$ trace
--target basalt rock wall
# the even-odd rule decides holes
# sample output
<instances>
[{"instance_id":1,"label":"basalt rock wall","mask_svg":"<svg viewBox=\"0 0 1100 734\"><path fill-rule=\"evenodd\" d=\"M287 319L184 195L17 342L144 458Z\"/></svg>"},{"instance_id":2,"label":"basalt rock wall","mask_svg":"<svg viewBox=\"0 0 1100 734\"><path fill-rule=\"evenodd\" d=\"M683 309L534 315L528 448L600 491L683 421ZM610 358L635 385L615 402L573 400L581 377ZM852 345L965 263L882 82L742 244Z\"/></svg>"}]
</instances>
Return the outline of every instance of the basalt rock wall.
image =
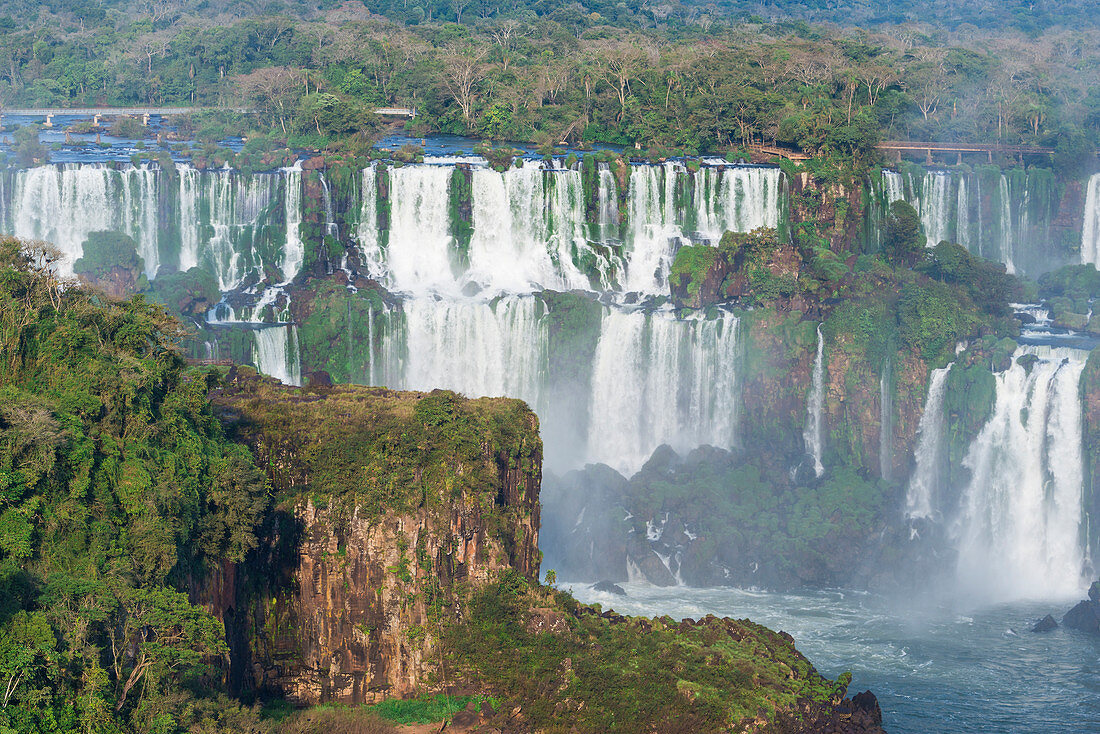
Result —
<instances>
[{"instance_id":1,"label":"basalt rock wall","mask_svg":"<svg viewBox=\"0 0 1100 734\"><path fill-rule=\"evenodd\" d=\"M229 434L249 445L259 465L266 468L276 497L257 546L244 564L222 566L197 585L195 595L225 621L231 651L230 682L239 693L270 691L302 705L329 702L362 703L429 690L442 679L440 637L448 614L456 614L455 591L482 587L508 568L537 579L541 443L536 416L520 401L501 399L466 400L443 390L428 394L345 387L298 391L252 377L211 395Z\"/></svg>"}]
</instances>

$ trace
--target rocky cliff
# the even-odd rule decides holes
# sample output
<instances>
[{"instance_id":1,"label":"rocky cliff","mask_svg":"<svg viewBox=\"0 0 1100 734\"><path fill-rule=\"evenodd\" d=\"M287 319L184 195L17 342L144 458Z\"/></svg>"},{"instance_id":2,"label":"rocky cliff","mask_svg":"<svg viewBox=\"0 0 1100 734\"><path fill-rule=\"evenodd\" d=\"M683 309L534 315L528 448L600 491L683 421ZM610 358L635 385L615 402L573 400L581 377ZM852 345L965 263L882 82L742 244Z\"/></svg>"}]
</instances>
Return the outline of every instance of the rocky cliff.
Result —
<instances>
[{"instance_id":1,"label":"rocky cliff","mask_svg":"<svg viewBox=\"0 0 1100 734\"><path fill-rule=\"evenodd\" d=\"M346 387L294 390L248 375L243 367L229 386L211 394L216 411L232 437L247 444L269 477L276 501L261 534L261 545L241 566L227 565L207 579L200 596L226 624L231 650L230 683L239 691L271 691L296 703L369 702L429 689L441 663L440 632L456 588L479 588L507 568L535 580L539 569L538 525L542 446L536 417L522 402L504 399L467 400L448 392L400 393L383 389Z\"/></svg>"}]
</instances>

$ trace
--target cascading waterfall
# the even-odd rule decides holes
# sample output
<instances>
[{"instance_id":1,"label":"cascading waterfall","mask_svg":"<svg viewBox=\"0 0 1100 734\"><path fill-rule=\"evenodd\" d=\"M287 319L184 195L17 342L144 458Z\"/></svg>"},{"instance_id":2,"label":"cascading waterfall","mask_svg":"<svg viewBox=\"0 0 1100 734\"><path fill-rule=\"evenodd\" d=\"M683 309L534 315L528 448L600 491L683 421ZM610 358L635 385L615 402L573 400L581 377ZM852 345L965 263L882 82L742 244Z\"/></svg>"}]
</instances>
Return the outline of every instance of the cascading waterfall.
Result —
<instances>
[{"instance_id":1,"label":"cascading waterfall","mask_svg":"<svg viewBox=\"0 0 1100 734\"><path fill-rule=\"evenodd\" d=\"M446 386L470 395L518 395L540 410L559 399L551 394L550 313L541 290L665 293L670 262L688 226L713 243L724 230L775 226L780 219L782 175L778 169L709 163L694 174L678 163L632 166L626 187L605 163L597 165L597 209L589 222L582 170L532 160L499 173L470 160L469 250L461 253L455 165L368 166L353 197L338 194L319 172L328 235L339 221L353 221L362 269L399 296L400 305L374 305L365 312L372 346L349 357L349 372L376 384L423 389ZM213 330L248 329L242 344L212 335L199 355L231 351L236 359L250 359L261 371L289 383L301 382L296 325L290 323L286 286L301 270L305 257L306 178L300 165L255 175L178 164L175 176L163 175L156 166L50 165L4 174L0 210L20 235L55 240L74 261L88 232L103 228L134 235L151 276L163 264L182 271L198 268L213 276L224 297L207 315ZM586 405L586 418L560 430L577 430L578 445L567 461L603 461L633 472L661 442L686 451L703 442L729 448L736 444L739 395L737 318L723 311L717 318L678 317L671 309L625 309L601 298L599 331L583 336L599 354L577 387L607 409ZM357 210L338 215L333 204L351 198ZM640 418L616 422L637 412Z\"/></svg>"},{"instance_id":2,"label":"cascading waterfall","mask_svg":"<svg viewBox=\"0 0 1100 734\"><path fill-rule=\"evenodd\" d=\"M989 600L1067 596L1077 592L1084 563L1081 532L1084 475L1079 382L1088 352L1065 348L1025 346L1018 349L1011 367L996 376L996 403L991 417L970 447L963 464L972 474L964 493L956 531L959 554L957 572L960 588Z\"/></svg>"},{"instance_id":3,"label":"cascading waterfall","mask_svg":"<svg viewBox=\"0 0 1100 734\"><path fill-rule=\"evenodd\" d=\"M824 474L824 467L822 461L824 442L824 344L821 324L816 329L817 339L817 344L807 404L807 419L803 433L804 442L807 454L812 458L815 476L819 478Z\"/></svg>"},{"instance_id":4,"label":"cascading waterfall","mask_svg":"<svg viewBox=\"0 0 1100 734\"><path fill-rule=\"evenodd\" d=\"M390 169L389 174L391 201L391 226L386 254L387 275L385 284L391 289L413 293L423 293L431 291L457 292L457 285L452 269L454 242L451 232L449 205L449 185L454 168L446 166L424 165L411 165Z\"/></svg>"},{"instance_id":5,"label":"cascading waterfall","mask_svg":"<svg viewBox=\"0 0 1100 734\"><path fill-rule=\"evenodd\" d=\"M924 409L918 425L917 446L914 453L915 465L907 490L905 514L907 518L933 518L939 515L938 499L941 491L943 464L943 453L946 429L943 411L947 380L952 365L932 371Z\"/></svg>"},{"instance_id":6,"label":"cascading waterfall","mask_svg":"<svg viewBox=\"0 0 1100 734\"><path fill-rule=\"evenodd\" d=\"M957 241L958 237L950 230L951 218L951 179L949 175L929 172L925 174L921 184L920 207L920 215L927 239L927 245L931 247L944 240Z\"/></svg>"},{"instance_id":7,"label":"cascading waterfall","mask_svg":"<svg viewBox=\"0 0 1100 734\"><path fill-rule=\"evenodd\" d=\"M606 162L598 165L598 196L599 218L599 239L604 242L618 238L620 219L618 205L618 189L616 179Z\"/></svg>"},{"instance_id":8,"label":"cascading waterfall","mask_svg":"<svg viewBox=\"0 0 1100 734\"><path fill-rule=\"evenodd\" d=\"M594 365L588 445L589 461L602 461L628 475L637 470L658 446L666 442L681 451L704 443L726 448L734 446L739 395L738 375L738 320L730 314L714 320L676 319L668 311L647 312L612 309L604 317Z\"/></svg>"},{"instance_id":9,"label":"cascading waterfall","mask_svg":"<svg viewBox=\"0 0 1100 734\"><path fill-rule=\"evenodd\" d=\"M667 279L676 248L682 237L677 220L675 202L676 164L670 162L660 166L636 166L632 168L628 193L628 255L625 290L651 294L663 293L667 287Z\"/></svg>"},{"instance_id":10,"label":"cascading waterfall","mask_svg":"<svg viewBox=\"0 0 1100 734\"><path fill-rule=\"evenodd\" d=\"M301 385L300 361L296 327L292 325L286 326L273 326L254 329L253 360L258 371L279 380L288 385Z\"/></svg>"},{"instance_id":11,"label":"cascading waterfall","mask_svg":"<svg viewBox=\"0 0 1100 734\"><path fill-rule=\"evenodd\" d=\"M404 326L395 341L385 349L382 368L385 384L401 389L427 390L445 388L475 396L500 396L519 397L537 408L545 375L547 342L546 327L541 318L543 305L535 298L514 296L487 302L464 299L447 300L411 299L404 302Z\"/></svg>"},{"instance_id":12,"label":"cascading waterfall","mask_svg":"<svg viewBox=\"0 0 1100 734\"><path fill-rule=\"evenodd\" d=\"M15 236L52 242L64 255L59 267L62 275L73 275L73 263L83 255L83 244L89 233L96 231L119 231L133 238L144 263L146 277L154 277L160 265L157 218L157 170L145 166L116 169L107 165L62 164L42 166L17 172L12 194L12 223Z\"/></svg>"},{"instance_id":13,"label":"cascading waterfall","mask_svg":"<svg viewBox=\"0 0 1100 734\"><path fill-rule=\"evenodd\" d=\"M1005 264L1008 273L1015 273L1014 256L1015 249L1014 244L1014 233L1012 225L1012 218L1011 201L1007 179L1002 175L999 180L998 188L1000 208L999 216L1000 226L1000 260Z\"/></svg>"},{"instance_id":14,"label":"cascading waterfall","mask_svg":"<svg viewBox=\"0 0 1100 734\"><path fill-rule=\"evenodd\" d=\"M776 228L779 223L781 173L776 168L746 167L712 168L704 166L695 175L695 194L693 198L696 209L696 225L698 230L716 242L725 231L747 232L761 227Z\"/></svg>"},{"instance_id":15,"label":"cascading waterfall","mask_svg":"<svg viewBox=\"0 0 1100 734\"><path fill-rule=\"evenodd\" d=\"M1081 263L1091 263L1100 267L1100 173L1092 175L1088 183L1082 230L1081 253Z\"/></svg>"},{"instance_id":16,"label":"cascading waterfall","mask_svg":"<svg viewBox=\"0 0 1100 734\"><path fill-rule=\"evenodd\" d=\"M526 161L522 168L511 168L502 173L487 169L476 169L472 175L472 234L470 246L470 270L467 276L489 291L519 293L548 288L563 290L588 287L588 281L573 264L572 249L578 241L583 243L583 206L579 174L569 171L547 174L538 161Z\"/></svg>"},{"instance_id":17,"label":"cascading waterfall","mask_svg":"<svg viewBox=\"0 0 1100 734\"><path fill-rule=\"evenodd\" d=\"M888 356L884 362L883 368L880 376L880 393L879 397L880 415L879 447L880 478L889 481L892 475L893 455L893 388L892 363Z\"/></svg>"},{"instance_id":18,"label":"cascading waterfall","mask_svg":"<svg viewBox=\"0 0 1100 734\"><path fill-rule=\"evenodd\" d=\"M278 201L281 174L254 174L246 176L227 170L215 172L201 172L185 167L181 169L181 197L180 201L181 243L180 267L193 262L208 267L218 280L220 290L227 291L237 287L258 263L257 248L265 229L272 205Z\"/></svg>"},{"instance_id":19,"label":"cascading waterfall","mask_svg":"<svg viewBox=\"0 0 1100 734\"><path fill-rule=\"evenodd\" d=\"M294 166L283 170L285 191L283 199L286 230L286 240L281 252L280 266L283 276L283 282L291 282L298 273L304 260L304 246L301 236L300 229L302 214L302 172L301 163L297 162Z\"/></svg>"},{"instance_id":20,"label":"cascading waterfall","mask_svg":"<svg viewBox=\"0 0 1100 734\"><path fill-rule=\"evenodd\" d=\"M384 255L379 235L378 214L378 165L374 163L361 170L360 209L357 230L357 237L362 263L371 277L377 280L384 280L386 271Z\"/></svg>"},{"instance_id":21,"label":"cascading waterfall","mask_svg":"<svg viewBox=\"0 0 1100 734\"><path fill-rule=\"evenodd\" d=\"M881 227L890 206L894 201L905 200L917 211L930 248L944 240L957 243L978 255L1004 263L1009 272L1021 270L1037 274L1064 264L1066 252L1060 251L1053 228L1058 217L1060 204L1059 184L1051 170L1038 168L1015 168L1004 171L994 166L981 166L971 171L961 169L925 171L916 166L903 165L903 173L882 170L880 199L876 210L870 213L871 225Z\"/></svg>"}]
</instances>

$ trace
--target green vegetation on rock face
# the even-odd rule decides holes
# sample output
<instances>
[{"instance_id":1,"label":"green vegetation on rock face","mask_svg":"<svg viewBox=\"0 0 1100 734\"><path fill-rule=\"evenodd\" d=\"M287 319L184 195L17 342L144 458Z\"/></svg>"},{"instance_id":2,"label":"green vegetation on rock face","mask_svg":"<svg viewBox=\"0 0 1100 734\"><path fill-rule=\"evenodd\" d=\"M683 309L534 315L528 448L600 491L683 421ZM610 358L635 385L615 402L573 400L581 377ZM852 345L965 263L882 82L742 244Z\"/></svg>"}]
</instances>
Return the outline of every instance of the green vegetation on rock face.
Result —
<instances>
[{"instance_id":1,"label":"green vegetation on rock face","mask_svg":"<svg viewBox=\"0 0 1100 734\"><path fill-rule=\"evenodd\" d=\"M471 595L465 622L448 630L446 640L453 668L474 683L486 686L502 697L506 708L517 704L528 721L543 731L638 733L656 731L736 731L761 717L773 723L788 716L805 722L845 694L847 675L839 683L823 678L794 648L790 637L744 620L706 618L698 622L629 618L581 606L565 593L533 587L516 574L505 574L499 582Z\"/></svg>"},{"instance_id":2,"label":"green vegetation on rock face","mask_svg":"<svg viewBox=\"0 0 1100 734\"><path fill-rule=\"evenodd\" d=\"M0 728L22 732L154 730L154 722L164 719L188 726L208 691L209 663L225 653L223 624L187 601L186 584L223 560L240 560L256 543L254 528L266 504L264 481L245 448L227 441L205 398L211 376L186 371L175 345L180 326L161 309L139 297L123 302L105 300L59 284L17 240L0 238L0 666L11 693L0 713Z\"/></svg>"},{"instance_id":3,"label":"green vegetation on rock face","mask_svg":"<svg viewBox=\"0 0 1100 734\"><path fill-rule=\"evenodd\" d=\"M540 471L542 443L537 434L537 417L519 400L502 399L466 400L449 391L437 390L427 394L393 392L384 388L337 387L319 388L317 393L285 388L264 378L240 378L239 385L217 390L211 398L234 438L251 446L258 463L268 469L278 498L292 500L316 496L330 505L337 503L366 517L378 517L387 513L408 512L422 506L435 506L469 494L487 508L496 502L500 470L515 471L523 479ZM536 493L539 487L522 484L516 490L522 493Z\"/></svg>"},{"instance_id":4,"label":"green vegetation on rock face","mask_svg":"<svg viewBox=\"0 0 1100 734\"><path fill-rule=\"evenodd\" d=\"M298 338L303 372L326 371L334 381L344 383L370 384L372 375L371 368L377 354L377 349L392 319L401 318L399 313L387 309L380 291L370 288L353 291L330 280L312 279L307 285L308 292L301 295L292 305L299 317Z\"/></svg>"},{"instance_id":5,"label":"green vegetation on rock face","mask_svg":"<svg viewBox=\"0 0 1100 734\"><path fill-rule=\"evenodd\" d=\"M137 253L137 245L131 236L115 231L95 231L90 233L83 244L83 256L73 263L74 272L81 276L87 283L104 290L116 297L122 297L145 287L144 261Z\"/></svg>"}]
</instances>

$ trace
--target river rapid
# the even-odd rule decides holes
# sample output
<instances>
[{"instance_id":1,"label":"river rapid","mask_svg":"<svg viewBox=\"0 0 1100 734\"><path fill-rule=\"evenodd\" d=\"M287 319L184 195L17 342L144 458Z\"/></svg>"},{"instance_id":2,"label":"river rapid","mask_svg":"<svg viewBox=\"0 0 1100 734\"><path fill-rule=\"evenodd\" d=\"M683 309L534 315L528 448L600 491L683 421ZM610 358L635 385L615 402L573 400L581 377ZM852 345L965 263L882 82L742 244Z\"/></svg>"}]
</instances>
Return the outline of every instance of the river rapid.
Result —
<instances>
[{"instance_id":1,"label":"river rapid","mask_svg":"<svg viewBox=\"0 0 1100 734\"><path fill-rule=\"evenodd\" d=\"M847 670L853 673L850 693L870 689L877 695L884 714L884 727L892 734L972 733L977 734L1100 732L1100 638L1061 627L1048 633L1030 633L1031 625L1050 612L1057 619L1084 595L1060 600L1016 602L972 608L958 602L921 604L917 599L890 599L866 592L834 590L776 593L724 588L655 587L647 584L623 583L627 597L592 590L591 584L558 582L585 603L597 603L623 614L695 619L709 614L747 619L793 635L797 647L824 675L835 677Z\"/></svg>"}]
</instances>

